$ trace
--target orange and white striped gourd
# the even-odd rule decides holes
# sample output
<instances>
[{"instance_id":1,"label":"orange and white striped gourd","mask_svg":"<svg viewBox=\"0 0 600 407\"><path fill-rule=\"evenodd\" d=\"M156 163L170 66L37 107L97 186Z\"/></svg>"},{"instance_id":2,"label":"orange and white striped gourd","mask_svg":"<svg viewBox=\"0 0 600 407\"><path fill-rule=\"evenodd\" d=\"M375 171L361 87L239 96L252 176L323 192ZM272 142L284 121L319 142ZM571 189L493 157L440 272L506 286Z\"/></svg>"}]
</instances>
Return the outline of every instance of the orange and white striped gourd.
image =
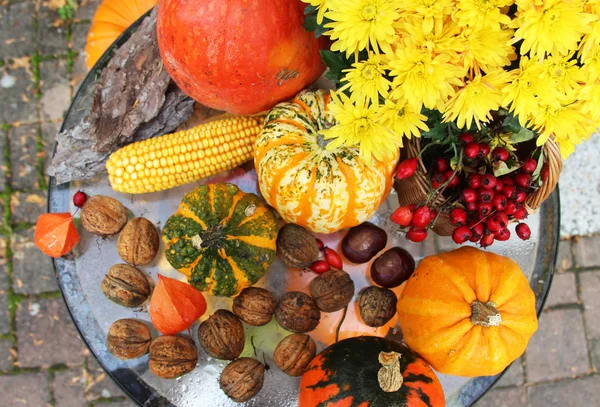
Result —
<instances>
[{"instance_id":1,"label":"orange and white striped gourd","mask_svg":"<svg viewBox=\"0 0 600 407\"><path fill-rule=\"evenodd\" d=\"M256 140L254 158L261 193L267 202L276 209L285 221L298 224L318 233L330 233L360 224L373 216L379 206L387 197L393 184L393 173L399 158L399 153L383 162L372 160L369 164L360 156L358 147L340 147L330 151L325 148L327 141L319 134L320 130L331 127L335 120L327 108L330 98L329 92L321 90L314 91L306 90L299 93L292 101L276 105L267 116L264 127Z\"/></svg>"}]
</instances>

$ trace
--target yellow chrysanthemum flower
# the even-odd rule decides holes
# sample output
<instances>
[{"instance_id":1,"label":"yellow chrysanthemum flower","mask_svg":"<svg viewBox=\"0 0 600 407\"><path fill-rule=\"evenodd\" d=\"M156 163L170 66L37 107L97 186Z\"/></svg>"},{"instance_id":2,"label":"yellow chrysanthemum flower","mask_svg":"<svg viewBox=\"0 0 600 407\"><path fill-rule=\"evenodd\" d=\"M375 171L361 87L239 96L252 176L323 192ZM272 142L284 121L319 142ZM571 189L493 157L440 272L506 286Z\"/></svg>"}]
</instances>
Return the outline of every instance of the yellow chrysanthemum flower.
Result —
<instances>
[{"instance_id":1,"label":"yellow chrysanthemum flower","mask_svg":"<svg viewBox=\"0 0 600 407\"><path fill-rule=\"evenodd\" d=\"M583 66L581 69L582 74L587 82L593 82L600 79L600 50L592 55L590 55L587 59L583 61Z\"/></svg>"},{"instance_id":2,"label":"yellow chrysanthemum flower","mask_svg":"<svg viewBox=\"0 0 600 407\"><path fill-rule=\"evenodd\" d=\"M331 45L331 50L345 52L347 57L355 53L371 47L377 53L381 50L385 52L391 51L391 45L394 41L395 35L393 24L401 15L397 12L400 1L374 0L328 0L329 9L324 15L332 21L324 26L330 30L326 32L335 42Z\"/></svg>"},{"instance_id":3,"label":"yellow chrysanthemum flower","mask_svg":"<svg viewBox=\"0 0 600 407\"><path fill-rule=\"evenodd\" d=\"M585 34L579 46L579 51L578 56L584 61L592 57L600 51L600 19L591 24L589 33Z\"/></svg>"},{"instance_id":4,"label":"yellow chrysanthemum flower","mask_svg":"<svg viewBox=\"0 0 600 407\"><path fill-rule=\"evenodd\" d=\"M543 74L543 78L549 79L551 86L555 87L560 92L565 94L572 92L579 87L579 82L585 82L585 76L577 65L577 59L571 59L572 55L563 57L559 55L549 55L544 61L543 65L544 69Z\"/></svg>"},{"instance_id":5,"label":"yellow chrysanthemum flower","mask_svg":"<svg viewBox=\"0 0 600 407\"><path fill-rule=\"evenodd\" d=\"M543 145L552 135L558 144L563 159L566 159L574 150L576 145L589 138L596 130L591 120L585 117L583 113L581 103L572 101L566 102L564 101L559 107L547 105L540 106L538 113L532 120L533 127L541 134L536 141L538 146Z\"/></svg>"},{"instance_id":6,"label":"yellow chrysanthemum flower","mask_svg":"<svg viewBox=\"0 0 600 407\"><path fill-rule=\"evenodd\" d=\"M507 25L512 20L507 15L502 13L501 8L509 6L513 4L515 0L457 0L458 9L454 15L460 26L467 26L477 28L489 27L495 29L500 29L501 24Z\"/></svg>"},{"instance_id":7,"label":"yellow chrysanthemum flower","mask_svg":"<svg viewBox=\"0 0 600 407\"><path fill-rule=\"evenodd\" d=\"M584 115L589 115L596 123L600 122L600 81L596 81L592 83L589 83L582 87L579 93L579 98L582 102L582 106L581 110Z\"/></svg>"},{"instance_id":8,"label":"yellow chrysanthemum flower","mask_svg":"<svg viewBox=\"0 0 600 407\"><path fill-rule=\"evenodd\" d=\"M426 50L409 47L397 49L393 59L389 62L390 74L394 79L392 84L393 90L392 97L396 99L405 98L415 109L420 109L423 105L430 109L442 108L446 102L455 92L454 86L463 86L462 78L466 75L464 69L450 63L451 57L445 54L434 56Z\"/></svg>"},{"instance_id":9,"label":"yellow chrysanthemum flower","mask_svg":"<svg viewBox=\"0 0 600 407\"><path fill-rule=\"evenodd\" d=\"M478 74L463 87L459 89L452 99L447 103L444 115L444 121L455 121L459 128L470 129L474 121L478 129L481 129L481 123L489 122L492 119L491 112L497 110L501 105L503 98L502 89L511 79L511 74L501 69L498 69L485 76Z\"/></svg>"},{"instance_id":10,"label":"yellow chrysanthemum flower","mask_svg":"<svg viewBox=\"0 0 600 407\"><path fill-rule=\"evenodd\" d=\"M433 29L435 20L442 20L446 15L451 15L454 7L455 7L454 0L405 0L401 2L401 9L402 7L404 17L411 14L416 14L422 17L422 30L425 35L429 34Z\"/></svg>"},{"instance_id":11,"label":"yellow chrysanthemum flower","mask_svg":"<svg viewBox=\"0 0 600 407\"><path fill-rule=\"evenodd\" d=\"M365 61L361 61L353 64L352 68L342 70L346 74L341 82L348 82L338 90L343 91L349 87L353 100L362 99L366 97L372 104L379 105L379 94L386 98L390 85L390 81L385 76L385 68L381 61L381 57L377 54L373 54Z\"/></svg>"},{"instance_id":12,"label":"yellow chrysanthemum flower","mask_svg":"<svg viewBox=\"0 0 600 407\"><path fill-rule=\"evenodd\" d=\"M320 24L322 23L324 16L324 15L328 8L328 0L300 0L303 2L309 4L314 7L318 10L317 15L317 23Z\"/></svg>"},{"instance_id":13,"label":"yellow chrysanthemum flower","mask_svg":"<svg viewBox=\"0 0 600 407\"><path fill-rule=\"evenodd\" d=\"M530 117L537 115L541 97L546 104L557 106L558 102L558 97L556 89L548 85L547 81L543 79L543 65L536 59L531 60L526 56L522 56L520 60L520 68L510 72L514 77L513 81L503 88L504 98L502 102L502 106L506 107L510 106L510 111L514 113L518 118L522 126L525 126Z\"/></svg>"},{"instance_id":14,"label":"yellow chrysanthemum flower","mask_svg":"<svg viewBox=\"0 0 600 407\"><path fill-rule=\"evenodd\" d=\"M332 140L326 147L330 151L342 146L359 148L361 155L369 164L373 158L380 161L394 155L400 146L400 142L390 130L378 122L377 107L373 105L368 105L366 101L355 103L343 93L331 92L331 101L328 107L337 122L334 126L321 132L325 139Z\"/></svg>"},{"instance_id":15,"label":"yellow chrysanthemum flower","mask_svg":"<svg viewBox=\"0 0 600 407\"><path fill-rule=\"evenodd\" d=\"M385 104L381 105L378 111L379 122L386 127L392 130L401 142L403 136L409 139L413 136L420 137L422 131L429 131L427 124L426 126L427 117L421 113L420 109L417 109L409 104L403 99L396 102L386 99Z\"/></svg>"},{"instance_id":16,"label":"yellow chrysanthemum flower","mask_svg":"<svg viewBox=\"0 0 600 407\"><path fill-rule=\"evenodd\" d=\"M516 18L513 22L513 27L517 29L514 38L514 43L522 39L521 52L522 56L529 52L534 56L538 56L542 58L547 54L566 55L578 49L578 44L582 36L590 30L589 25L599 17L583 12L578 1L574 0L517 0L519 11Z\"/></svg>"},{"instance_id":17,"label":"yellow chrysanthemum flower","mask_svg":"<svg viewBox=\"0 0 600 407\"><path fill-rule=\"evenodd\" d=\"M465 29L462 35L466 43L466 49L464 55L464 68L477 72L482 70L488 72L500 67L508 66L516 57L514 47L509 45L514 33L511 29L500 29L487 26L480 28L471 28Z\"/></svg>"},{"instance_id":18,"label":"yellow chrysanthemum flower","mask_svg":"<svg viewBox=\"0 0 600 407\"><path fill-rule=\"evenodd\" d=\"M451 55L453 61L457 61L460 59L459 55L464 51L465 45L463 40L459 35L461 31L460 27L448 16L443 20L438 20L431 32L426 34L422 29L422 19L403 19L401 32L407 34L402 36L406 47L419 48L423 48L433 54L446 54Z\"/></svg>"}]
</instances>

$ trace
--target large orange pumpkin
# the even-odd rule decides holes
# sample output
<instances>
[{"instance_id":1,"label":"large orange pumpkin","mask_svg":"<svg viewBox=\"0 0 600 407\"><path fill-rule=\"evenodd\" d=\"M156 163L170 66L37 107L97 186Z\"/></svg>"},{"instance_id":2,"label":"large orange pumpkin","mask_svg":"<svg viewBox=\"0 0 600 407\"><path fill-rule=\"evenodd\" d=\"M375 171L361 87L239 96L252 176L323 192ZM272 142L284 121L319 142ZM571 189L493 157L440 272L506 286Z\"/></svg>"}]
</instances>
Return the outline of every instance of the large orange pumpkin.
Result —
<instances>
[{"instance_id":1,"label":"large orange pumpkin","mask_svg":"<svg viewBox=\"0 0 600 407\"><path fill-rule=\"evenodd\" d=\"M86 63L90 70L102 55L111 45L128 27L145 13L157 4L159 0L104 0L98 7L94 16L92 22L87 38L86 49Z\"/></svg>"},{"instance_id":2,"label":"large orange pumpkin","mask_svg":"<svg viewBox=\"0 0 600 407\"><path fill-rule=\"evenodd\" d=\"M538 328L534 294L517 263L508 258L471 247L464 247L450 252L431 256L424 259L407 282L398 302L398 315L405 342L439 372L463 376L488 376L498 374L524 353L530 337Z\"/></svg>"},{"instance_id":3,"label":"large orange pumpkin","mask_svg":"<svg viewBox=\"0 0 600 407\"><path fill-rule=\"evenodd\" d=\"M255 146L255 165L261 192L267 202L276 209L286 222L298 224L318 233L331 233L341 229L358 225L373 216L379 206L387 198L393 183L393 173L399 158L399 152L382 162L373 160L368 164L361 156L357 147L339 147L330 151L325 148L327 142L318 132L332 125L334 119L328 109L330 94L319 89L318 91L301 91L292 102L279 104L268 114L262 132L258 135Z\"/></svg>"},{"instance_id":4,"label":"large orange pumpkin","mask_svg":"<svg viewBox=\"0 0 600 407\"><path fill-rule=\"evenodd\" d=\"M171 77L186 94L204 105L236 114L251 114L270 109L278 102L289 98L319 77L325 69L320 55L318 42L314 35L303 28L304 10L305 5L299 0L162 0L159 5L157 28L159 46L162 58Z\"/></svg>"}]
</instances>

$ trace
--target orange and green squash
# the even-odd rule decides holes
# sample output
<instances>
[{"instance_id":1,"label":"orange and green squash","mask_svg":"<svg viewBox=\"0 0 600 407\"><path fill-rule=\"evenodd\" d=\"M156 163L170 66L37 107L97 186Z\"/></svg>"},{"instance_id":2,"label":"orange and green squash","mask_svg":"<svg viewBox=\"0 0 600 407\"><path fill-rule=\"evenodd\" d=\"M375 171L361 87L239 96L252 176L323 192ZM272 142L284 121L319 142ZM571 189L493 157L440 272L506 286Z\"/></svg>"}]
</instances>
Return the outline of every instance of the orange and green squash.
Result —
<instances>
[{"instance_id":1,"label":"orange and green squash","mask_svg":"<svg viewBox=\"0 0 600 407\"><path fill-rule=\"evenodd\" d=\"M398 316L406 344L421 356L437 371L446 374L465 376L488 376L500 373L524 352L529 340L538 327L534 294L518 264L509 258L471 247L463 247L453 251L428 257L423 260L407 282L397 304Z\"/></svg>"},{"instance_id":2,"label":"orange and green squash","mask_svg":"<svg viewBox=\"0 0 600 407\"><path fill-rule=\"evenodd\" d=\"M159 0L103 0L97 9L88 32L86 47L86 62L88 69L91 69L100 57L125 30L145 13L157 4Z\"/></svg>"},{"instance_id":3,"label":"orange and green squash","mask_svg":"<svg viewBox=\"0 0 600 407\"><path fill-rule=\"evenodd\" d=\"M360 155L358 147L340 147L330 151L326 149L327 142L319 132L334 125L334 119L328 109L330 94L324 90L311 91L307 90L299 93L292 101L277 105L267 116L262 132L258 135L255 146L255 165L261 192L267 202L276 209L286 222L298 224L318 233L330 233L362 223L371 217L388 195L393 185L393 173L399 158L399 153L383 161L372 160L369 164Z\"/></svg>"},{"instance_id":4,"label":"orange and green squash","mask_svg":"<svg viewBox=\"0 0 600 407\"><path fill-rule=\"evenodd\" d=\"M171 77L185 93L203 105L236 114L252 114L272 108L276 103L290 98L296 93L320 77L325 68L320 56L319 43L312 32L306 31L303 26L305 4L300 0L204 0L200 1L178 0L162 0L159 5L157 25L158 43L163 61Z\"/></svg>"},{"instance_id":5,"label":"orange and green squash","mask_svg":"<svg viewBox=\"0 0 600 407\"><path fill-rule=\"evenodd\" d=\"M189 283L199 290L208 292L213 295L230 297L238 294L245 288L255 283L263 276L275 257L277 226L275 217L271 211L257 195L243 192L236 185L220 183L200 186L191 192L185 195L176 213L168 219L163 230L163 240L166 245L165 254L169 263L188 278Z\"/></svg>"},{"instance_id":6,"label":"orange and green squash","mask_svg":"<svg viewBox=\"0 0 600 407\"><path fill-rule=\"evenodd\" d=\"M426 362L409 349L397 342L374 336L362 336L343 340L327 348L314 358L308 366L300 382L299 407L445 407L445 399L442 387L435 373ZM399 369L392 364L388 365L391 371L386 371L385 365L387 361L391 362L398 355L400 375L395 377L389 376Z\"/></svg>"}]
</instances>

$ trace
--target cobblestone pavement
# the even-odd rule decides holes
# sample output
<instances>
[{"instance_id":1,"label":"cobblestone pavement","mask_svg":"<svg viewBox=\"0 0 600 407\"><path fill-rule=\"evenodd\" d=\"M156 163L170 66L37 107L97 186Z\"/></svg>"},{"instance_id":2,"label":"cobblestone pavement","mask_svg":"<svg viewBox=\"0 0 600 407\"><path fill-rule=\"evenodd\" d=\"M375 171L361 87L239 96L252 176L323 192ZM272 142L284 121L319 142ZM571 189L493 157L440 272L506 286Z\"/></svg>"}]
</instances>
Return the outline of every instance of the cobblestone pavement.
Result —
<instances>
[{"instance_id":1,"label":"cobblestone pavement","mask_svg":"<svg viewBox=\"0 0 600 407\"><path fill-rule=\"evenodd\" d=\"M70 100L86 72L82 51L90 21L99 0L80 0L72 18L56 9L66 0L0 0L0 125L0 237L0 390L2 406L26 406L85 407L110 405L114 407L133 406L103 371L78 338L57 287L50 260L39 252L33 245L33 224L45 208L47 182L43 173L53 146L52 142ZM484 397L477 406L581 406L597 397L592 392L600 387L600 254L600 236L588 238L574 238L561 242L559 268L540 326L525 355L514 364L493 391Z\"/></svg>"}]
</instances>

